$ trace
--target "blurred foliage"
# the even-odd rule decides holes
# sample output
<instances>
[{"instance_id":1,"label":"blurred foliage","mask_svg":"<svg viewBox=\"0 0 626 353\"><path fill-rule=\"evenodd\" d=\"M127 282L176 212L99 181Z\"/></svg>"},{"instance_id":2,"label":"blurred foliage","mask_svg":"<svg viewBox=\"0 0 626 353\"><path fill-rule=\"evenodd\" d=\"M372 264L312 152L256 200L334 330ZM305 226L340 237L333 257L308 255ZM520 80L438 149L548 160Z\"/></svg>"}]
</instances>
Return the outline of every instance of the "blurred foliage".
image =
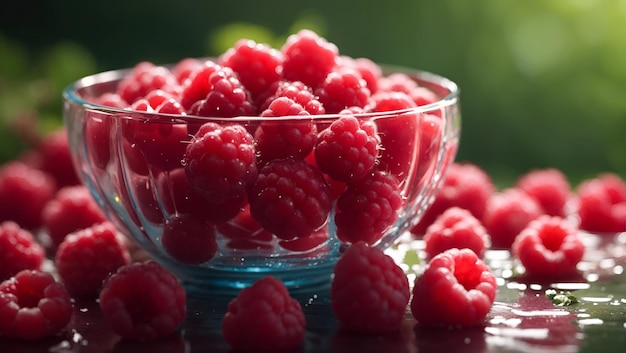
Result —
<instances>
[{"instance_id":1,"label":"blurred foliage","mask_svg":"<svg viewBox=\"0 0 626 353\"><path fill-rule=\"evenodd\" d=\"M407 66L434 72L458 82L462 91L463 132L458 160L474 162L484 168L501 184L509 183L522 173L534 168L556 167L564 171L575 182L605 171L626 174L626 0L486 0L464 1L390 0L383 2L376 0L315 1L277 0L263 4L250 0L215 3L197 0L153 1L150 6L119 0L86 4L77 0L58 2L29 0L30 7L18 1L10 16L0 17L0 51L0 110L3 117L29 107L34 111L52 111L51 96L60 94L58 89L82 72L127 67L141 60L168 64L183 57L217 55L243 36L279 47L287 35L301 28L312 28L336 44L344 55L371 58L380 63Z\"/></svg>"}]
</instances>

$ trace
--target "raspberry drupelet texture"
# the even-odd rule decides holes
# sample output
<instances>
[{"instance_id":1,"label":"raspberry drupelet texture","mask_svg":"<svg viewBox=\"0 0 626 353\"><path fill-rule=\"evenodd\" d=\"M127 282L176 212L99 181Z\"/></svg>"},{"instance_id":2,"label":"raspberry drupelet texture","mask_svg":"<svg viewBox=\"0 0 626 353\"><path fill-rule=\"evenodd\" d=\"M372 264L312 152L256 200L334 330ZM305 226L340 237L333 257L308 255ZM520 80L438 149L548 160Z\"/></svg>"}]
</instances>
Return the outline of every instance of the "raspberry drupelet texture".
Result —
<instances>
[{"instance_id":1,"label":"raspberry drupelet texture","mask_svg":"<svg viewBox=\"0 0 626 353\"><path fill-rule=\"evenodd\" d=\"M57 191L56 195L46 205L42 213L43 219L43 226L51 240L53 246L57 248L69 233L106 221L106 217L93 198L85 185L77 185L75 186L67 186Z\"/></svg>"},{"instance_id":2,"label":"raspberry drupelet texture","mask_svg":"<svg viewBox=\"0 0 626 353\"><path fill-rule=\"evenodd\" d=\"M257 107L259 114L263 113L276 98L281 97L289 98L303 107L309 114L314 115L323 114L326 112L323 105L313 93L311 88L299 81L292 81L280 80L271 86L266 93L257 98Z\"/></svg>"},{"instance_id":3,"label":"raspberry drupelet texture","mask_svg":"<svg viewBox=\"0 0 626 353\"><path fill-rule=\"evenodd\" d=\"M410 305L411 311L418 323L424 326L442 326L449 327L468 326L480 324L489 312L495 299L497 289L496 278L489 268L472 250L453 248L434 257L428 264L423 273L415 281Z\"/></svg>"},{"instance_id":4,"label":"raspberry drupelet texture","mask_svg":"<svg viewBox=\"0 0 626 353\"><path fill-rule=\"evenodd\" d=\"M186 294L184 289L177 278L154 261L132 263L121 267L105 281L99 296L99 303L105 320L109 328L124 339L138 341L149 341L168 336L174 333L186 316Z\"/></svg>"},{"instance_id":5,"label":"raspberry drupelet texture","mask_svg":"<svg viewBox=\"0 0 626 353\"><path fill-rule=\"evenodd\" d=\"M237 297L228 304L228 309L222 321L222 331L225 339L235 350L245 352L277 352L290 351L300 346L304 340L306 323L304 314L298 301L290 296L285 286L280 280L268 276L258 280L248 287L241 290Z\"/></svg>"},{"instance_id":6,"label":"raspberry drupelet texture","mask_svg":"<svg viewBox=\"0 0 626 353\"><path fill-rule=\"evenodd\" d=\"M302 160L287 159L271 161L259 171L259 175L249 194L250 211L253 218L261 224L265 230L272 232L280 239L289 240L308 236L327 222L332 204L332 194L329 186L321 172Z\"/></svg>"},{"instance_id":7,"label":"raspberry drupelet texture","mask_svg":"<svg viewBox=\"0 0 626 353\"><path fill-rule=\"evenodd\" d=\"M379 153L379 142L374 124L364 121L360 121L352 115L343 115L318 135L314 150L316 164L321 171L327 174L332 178L339 181L352 182L364 177L374 166Z\"/></svg>"},{"instance_id":8,"label":"raspberry drupelet texture","mask_svg":"<svg viewBox=\"0 0 626 353\"><path fill-rule=\"evenodd\" d=\"M584 230L589 232L606 233L613 233L626 231L626 183L618 175L610 173L605 173L593 178L585 180L579 184L576 189L576 193L578 197L578 204L576 213L580 221L579 227Z\"/></svg>"},{"instance_id":9,"label":"raspberry drupelet texture","mask_svg":"<svg viewBox=\"0 0 626 353\"><path fill-rule=\"evenodd\" d=\"M518 235L512 247L513 254L520 260L526 271L528 277L536 279L560 280L577 272L577 264L581 261L585 251L585 247L580 237L578 228L561 217L555 216L543 215L528 224L526 228Z\"/></svg>"},{"instance_id":10,"label":"raspberry drupelet texture","mask_svg":"<svg viewBox=\"0 0 626 353\"><path fill-rule=\"evenodd\" d=\"M166 68L162 66L157 66L150 62L145 61L137 64L133 67L131 73L127 76L123 78L118 87L117 92L122 99L130 104L141 98L145 97L150 92L157 89L171 92L175 92L177 87L179 86L176 77Z\"/></svg>"},{"instance_id":11,"label":"raspberry drupelet texture","mask_svg":"<svg viewBox=\"0 0 626 353\"><path fill-rule=\"evenodd\" d=\"M402 206L404 201L400 192L398 181L393 175L380 171L374 171L348 186L337 201L335 219L335 223L337 227L337 237L342 241L348 243L355 243L361 241L371 245L380 240L384 233L399 218L398 211Z\"/></svg>"},{"instance_id":12,"label":"raspberry drupelet texture","mask_svg":"<svg viewBox=\"0 0 626 353\"><path fill-rule=\"evenodd\" d=\"M358 71L347 68L341 68L330 72L315 92L327 113L337 113L347 108L355 106L362 108L366 106L369 100L370 95L370 91L367 87L367 82L363 79Z\"/></svg>"},{"instance_id":13,"label":"raspberry drupelet texture","mask_svg":"<svg viewBox=\"0 0 626 353\"><path fill-rule=\"evenodd\" d=\"M203 124L187 146L184 158L185 169L186 175L190 183L196 190L205 195L210 202L218 204L228 199L240 197L244 195L257 176L256 152L253 142L253 138L243 126L235 124L226 126L215 123L209 122Z\"/></svg>"},{"instance_id":14,"label":"raspberry drupelet texture","mask_svg":"<svg viewBox=\"0 0 626 353\"><path fill-rule=\"evenodd\" d=\"M26 269L39 270L45 258L45 253L44 249L36 240L30 231L22 228L16 223L12 221L5 221L0 223L0 281L6 280L21 271Z\"/></svg>"},{"instance_id":15,"label":"raspberry drupelet texture","mask_svg":"<svg viewBox=\"0 0 626 353\"><path fill-rule=\"evenodd\" d=\"M44 136L36 147L36 150L40 157L39 162L36 166L53 177L57 188L60 188L65 186L76 185L80 183L78 175L73 165L70 154L68 137L66 128L62 127Z\"/></svg>"},{"instance_id":16,"label":"raspberry drupelet texture","mask_svg":"<svg viewBox=\"0 0 626 353\"><path fill-rule=\"evenodd\" d=\"M68 292L75 298L96 298L101 290L103 281L120 267L130 263L130 254L121 241L113 224L104 222L68 234L57 250L54 260L57 271Z\"/></svg>"},{"instance_id":17,"label":"raspberry drupelet texture","mask_svg":"<svg viewBox=\"0 0 626 353\"><path fill-rule=\"evenodd\" d=\"M193 104L189 109L190 115L195 115L209 117L222 117L251 116L255 114L255 108L252 102L252 98L250 94L240 81L237 74L230 68L219 66L208 77L209 90L206 96Z\"/></svg>"},{"instance_id":18,"label":"raspberry drupelet texture","mask_svg":"<svg viewBox=\"0 0 626 353\"><path fill-rule=\"evenodd\" d=\"M515 186L524 191L537 200L546 214L553 216L566 217L566 207L571 195L571 186L566 176L559 170L554 168L544 169L532 170L522 175L517 181Z\"/></svg>"},{"instance_id":19,"label":"raspberry drupelet texture","mask_svg":"<svg viewBox=\"0 0 626 353\"><path fill-rule=\"evenodd\" d=\"M31 230L35 229L42 225L42 212L46 205L54 196L57 188L53 177L46 173L36 168L19 161L12 161L0 167L0 221L5 221L9 220L17 223L22 227Z\"/></svg>"},{"instance_id":20,"label":"raspberry drupelet texture","mask_svg":"<svg viewBox=\"0 0 626 353\"><path fill-rule=\"evenodd\" d=\"M283 77L288 80L293 81L301 81L305 84L315 89L322 83L328 74L334 69L337 64L339 53L338 49L335 44L329 42L312 31L305 29L289 36L286 41L281 50L284 55L283 68Z\"/></svg>"},{"instance_id":21,"label":"raspberry drupelet texture","mask_svg":"<svg viewBox=\"0 0 626 353\"><path fill-rule=\"evenodd\" d=\"M217 251L217 243L216 239L215 226L203 219L189 214L177 214L170 218L166 223L163 229L162 242L165 251L176 260L182 263L189 264L200 264L211 260Z\"/></svg>"},{"instance_id":22,"label":"raspberry drupelet texture","mask_svg":"<svg viewBox=\"0 0 626 353\"><path fill-rule=\"evenodd\" d=\"M358 242L351 245L340 258L334 268L334 275L331 287L331 295L332 309L342 328L356 333L379 334L397 330L402 322L410 296L410 291L407 277L403 271L394 261L379 248L369 246L363 242Z\"/></svg>"},{"instance_id":23,"label":"raspberry drupelet texture","mask_svg":"<svg viewBox=\"0 0 626 353\"><path fill-rule=\"evenodd\" d=\"M339 65L342 67L347 67L356 70L366 82L366 86L372 94L378 91L378 86L379 80L383 77L382 68L376 63L370 59L364 57L354 58L347 56L341 56Z\"/></svg>"},{"instance_id":24,"label":"raspberry drupelet texture","mask_svg":"<svg viewBox=\"0 0 626 353\"><path fill-rule=\"evenodd\" d=\"M457 207L451 207L438 217L433 224L428 227L424 236L425 250L428 258L432 258L438 254L452 248L468 248L475 252L479 258L482 258L486 249L490 246L490 239L485 228L480 221L471 214L468 210Z\"/></svg>"},{"instance_id":25,"label":"raspberry drupelet texture","mask_svg":"<svg viewBox=\"0 0 626 353\"><path fill-rule=\"evenodd\" d=\"M210 81L209 80L212 74L221 67L213 61L209 60L204 62L201 66L197 67L190 72L187 78L181 83L182 91L180 97L182 107L188 111L189 111L192 105L197 102L206 98L211 89Z\"/></svg>"},{"instance_id":26,"label":"raspberry drupelet texture","mask_svg":"<svg viewBox=\"0 0 626 353\"><path fill-rule=\"evenodd\" d=\"M0 283L0 336L17 339L32 341L50 337L59 333L65 328L72 318L73 310L70 297L64 286L56 281L50 273L33 270L22 270L13 277Z\"/></svg>"}]
</instances>

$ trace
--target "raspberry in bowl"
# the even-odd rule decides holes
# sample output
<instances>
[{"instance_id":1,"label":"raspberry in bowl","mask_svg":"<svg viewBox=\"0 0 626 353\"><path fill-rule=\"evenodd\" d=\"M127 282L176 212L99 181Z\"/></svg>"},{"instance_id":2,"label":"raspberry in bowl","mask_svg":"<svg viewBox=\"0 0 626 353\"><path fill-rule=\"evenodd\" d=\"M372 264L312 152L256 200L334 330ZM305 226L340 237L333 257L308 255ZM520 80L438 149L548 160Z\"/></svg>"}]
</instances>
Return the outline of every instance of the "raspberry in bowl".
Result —
<instances>
[{"instance_id":1,"label":"raspberry in bowl","mask_svg":"<svg viewBox=\"0 0 626 353\"><path fill-rule=\"evenodd\" d=\"M83 183L87 186L108 218L152 257L179 277L191 294L232 294L266 276L276 276L294 295L329 288L334 264L348 246L359 241L385 250L416 225L456 154L460 131L459 90L453 81L427 72L379 65L369 60L340 55L337 46L307 29L291 35L280 49L242 39L222 55L214 58L186 58L169 66L142 61L131 68L99 73L80 79L64 91L64 114L73 161Z\"/></svg>"}]
</instances>

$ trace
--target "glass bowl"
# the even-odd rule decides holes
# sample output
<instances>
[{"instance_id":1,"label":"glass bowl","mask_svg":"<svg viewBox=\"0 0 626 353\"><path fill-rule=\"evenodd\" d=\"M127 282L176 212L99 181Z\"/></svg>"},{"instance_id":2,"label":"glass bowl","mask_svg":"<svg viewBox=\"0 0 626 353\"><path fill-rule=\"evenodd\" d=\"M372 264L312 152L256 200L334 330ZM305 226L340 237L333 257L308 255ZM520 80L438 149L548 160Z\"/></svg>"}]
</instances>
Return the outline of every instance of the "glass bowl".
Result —
<instances>
[{"instance_id":1,"label":"glass bowl","mask_svg":"<svg viewBox=\"0 0 626 353\"><path fill-rule=\"evenodd\" d=\"M219 192L223 186L208 185L215 193L201 193L186 172L185 153L201 126L209 122L220 128L236 125L250 133L256 147L255 131L269 120L258 116L221 118L160 114L114 108L93 103L92 97L115 91L119 81L131 71L126 69L100 73L80 79L64 91L64 115L73 161L81 178L109 219L153 258L174 273L192 295L231 295L262 276L272 275L282 280L293 295L314 293L329 287L334 264L354 238L339 237L335 220L338 200L351 183L335 180L317 170L313 152L301 159L311 173L302 178L324 189L304 197L304 203L311 199L324 200L327 213L306 231L291 235L261 223L256 215L265 211L262 206L251 206L249 200L259 198L248 184L241 197L231 197ZM448 165L454 160L458 146L460 129L459 90L454 82L434 74L401 68L383 67L389 73L402 72L437 95L439 100L433 103L405 110L355 114L356 118L374 126L380 150L374 169L395 179L401 204L393 216L394 221L377 230L367 241L373 246L388 248L415 225L430 204ZM340 118L339 114L279 117L270 121L275 127L306 124L314 126L319 134ZM256 173L262 174L260 164ZM279 192L276 198L286 197ZM297 161L282 161L287 164Z\"/></svg>"}]
</instances>

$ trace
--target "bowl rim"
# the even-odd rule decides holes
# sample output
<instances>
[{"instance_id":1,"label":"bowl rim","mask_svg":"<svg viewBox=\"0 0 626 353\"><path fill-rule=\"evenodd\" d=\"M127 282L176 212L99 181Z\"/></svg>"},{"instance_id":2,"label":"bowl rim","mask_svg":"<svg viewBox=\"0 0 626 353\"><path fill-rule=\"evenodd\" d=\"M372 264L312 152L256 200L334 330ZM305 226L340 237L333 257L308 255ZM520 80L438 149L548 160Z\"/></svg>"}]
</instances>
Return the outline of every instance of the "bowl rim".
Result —
<instances>
[{"instance_id":1,"label":"bowl rim","mask_svg":"<svg viewBox=\"0 0 626 353\"><path fill-rule=\"evenodd\" d=\"M123 68L100 72L85 76L71 83L63 90L62 95L65 103L70 103L86 109L116 115L131 115L136 114L145 117L158 117L175 118L189 120L216 121L222 121L226 120L234 122L241 121L251 121L268 120L258 115L227 117L211 117L192 115L170 114L132 110L130 109L107 106L95 103L84 98L78 91L92 86L121 80L126 75L131 72L133 68ZM427 82L432 86L440 87L449 93L432 103L405 109L375 112L356 113L352 115L358 118L383 118L387 116L397 116L403 114L417 114L433 112L458 103L460 93L460 89L457 83L443 76L427 71L401 66L380 64L384 74L399 73L407 74L414 79ZM339 113L325 114L272 117L272 121L290 120L311 121L338 118ZM170 68L173 65L161 65Z\"/></svg>"}]
</instances>

